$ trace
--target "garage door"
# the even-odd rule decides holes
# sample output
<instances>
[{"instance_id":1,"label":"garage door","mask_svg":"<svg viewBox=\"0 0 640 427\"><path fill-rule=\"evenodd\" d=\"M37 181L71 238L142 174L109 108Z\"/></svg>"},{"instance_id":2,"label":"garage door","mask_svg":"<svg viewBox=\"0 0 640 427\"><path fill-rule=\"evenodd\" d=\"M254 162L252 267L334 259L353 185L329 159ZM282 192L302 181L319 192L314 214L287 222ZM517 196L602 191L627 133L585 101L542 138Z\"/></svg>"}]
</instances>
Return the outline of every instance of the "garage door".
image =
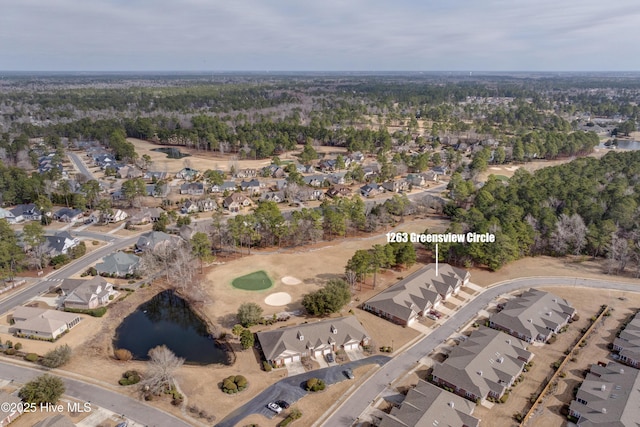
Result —
<instances>
[{"instance_id":1,"label":"garage door","mask_svg":"<svg viewBox=\"0 0 640 427\"><path fill-rule=\"evenodd\" d=\"M316 358L321 357L323 353L321 352L323 351L319 350L314 352L314 357Z\"/></svg>"},{"instance_id":2,"label":"garage door","mask_svg":"<svg viewBox=\"0 0 640 427\"><path fill-rule=\"evenodd\" d=\"M328 349L324 349L323 352L324 355L332 353L331 352L331 348L326 348Z\"/></svg>"},{"instance_id":3,"label":"garage door","mask_svg":"<svg viewBox=\"0 0 640 427\"><path fill-rule=\"evenodd\" d=\"M289 357L285 357L284 359L283 357L283 361L285 365L291 363L292 361L293 360Z\"/></svg>"},{"instance_id":4,"label":"garage door","mask_svg":"<svg viewBox=\"0 0 640 427\"><path fill-rule=\"evenodd\" d=\"M352 344L347 344L344 346L345 350L354 350L358 348L358 344L356 343Z\"/></svg>"},{"instance_id":5,"label":"garage door","mask_svg":"<svg viewBox=\"0 0 640 427\"><path fill-rule=\"evenodd\" d=\"M295 356L293 356L293 361L296 362L300 362L301 360L301 356L299 355Z\"/></svg>"}]
</instances>

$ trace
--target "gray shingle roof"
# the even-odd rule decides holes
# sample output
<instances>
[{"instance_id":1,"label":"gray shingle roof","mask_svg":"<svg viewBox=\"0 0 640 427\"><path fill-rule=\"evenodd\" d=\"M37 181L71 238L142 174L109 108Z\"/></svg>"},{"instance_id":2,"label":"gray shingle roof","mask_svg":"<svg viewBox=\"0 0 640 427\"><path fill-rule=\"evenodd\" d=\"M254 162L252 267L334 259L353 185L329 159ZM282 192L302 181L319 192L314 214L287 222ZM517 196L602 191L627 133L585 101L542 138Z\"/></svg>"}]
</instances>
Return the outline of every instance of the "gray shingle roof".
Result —
<instances>
[{"instance_id":1,"label":"gray shingle roof","mask_svg":"<svg viewBox=\"0 0 640 427\"><path fill-rule=\"evenodd\" d=\"M304 353L307 349L328 346L331 339L338 346L355 342L359 343L364 340L368 339L368 335L355 316L348 316L343 318L332 319L283 328L271 331L258 332L257 337L267 360L274 360L286 352L293 354Z\"/></svg>"},{"instance_id":2,"label":"gray shingle roof","mask_svg":"<svg viewBox=\"0 0 640 427\"><path fill-rule=\"evenodd\" d=\"M482 327L472 332L470 337L452 350L448 358L442 363L436 365L433 370L433 376L443 380L478 396L485 398L492 392L500 397L509 385L520 373L525 365L534 355L526 350L526 343L497 330Z\"/></svg>"},{"instance_id":3,"label":"gray shingle roof","mask_svg":"<svg viewBox=\"0 0 640 427\"><path fill-rule=\"evenodd\" d=\"M464 426L475 427L480 426L480 420L472 416L476 404L424 381L419 381L415 388L410 390L400 408L393 408L390 414L383 417L380 427L423 427L444 426L460 427Z\"/></svg>"},{"instance_id":4,"label":"gray shingle roof","mask_svg":"<svg viewBox=\"0 0 640 427\"><path fill-rule=\"evenodd\" d=\"M577 425L581 427L604 426L637 426L640 419L640 371L636 369L613 362L609 362L605 367L596 364L591 366L590 372L576 394L576 400L571 402L570 411L580 415Z\"/></svg>"},{"instance_id":5,"label":"gray shingle roof","mask_svg":"<svg viewBox=\"0 0 640 427\"><path fill-rule=\"evenodd\" d=\"M506 329L510 329L535 340L539 335L543 337L550 336L551 331L563 326L576 311L568 301L550 293L534 289L530 289L518 297L507 302L502 311L491 316L490 321L495 325Z\"/></svg>"}]
</instances>

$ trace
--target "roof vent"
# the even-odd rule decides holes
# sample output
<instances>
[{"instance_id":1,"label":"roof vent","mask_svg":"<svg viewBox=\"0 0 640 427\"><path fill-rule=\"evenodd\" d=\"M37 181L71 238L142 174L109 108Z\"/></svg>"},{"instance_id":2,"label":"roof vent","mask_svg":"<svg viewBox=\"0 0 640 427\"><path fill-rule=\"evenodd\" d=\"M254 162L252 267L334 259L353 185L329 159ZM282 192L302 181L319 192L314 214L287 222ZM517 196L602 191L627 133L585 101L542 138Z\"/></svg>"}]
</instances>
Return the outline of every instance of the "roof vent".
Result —
<instances>
[{"instance_id":1,"label":"roof vent","mask_svg":"<svg viewBox=\"0 0 640 427\"><path fill-rule=\"evenodd\" d=\"M528 319L528 322L531 323L532 323L533 320L532 319Z\"/></svg>"},{"instance_id":2,"label":"roof vent","mask_svg":"<svg viewBox=\"0 0 640 427\"><path fill-rule=\"evenodd\" d=\"M331 333L333 334L337 334L338 330L337 332L337 328L334 328L336 327L332 325L331 328Z\"/></svg>"},{"instance_id":3,"label":"roof vent","mask_svg":"<svg viewBox=\"0 0 640 427\"><path fill-rule=\"evenodd\" d=\"M607 412L606 408L602 408L602 411L600 411L604 414L608 413Z\"/></svg>"},{"instance_id":4,"label":"roof vent","mask_svg":"<svg viewBox=\"0 0 640 427\"><path fill-rule=\"evenodd\" d=\"M454 408L454 402L452 401L451 400L448 404L449 407Z\"/></svg>"},{"instance_id":5,"label":"roof vent","mask_svg":"<svg viewBox=\"0 0 640 427\"><path fill-rule=\"evenodd\" d=\"M604 384L602 384L600 389L602 390L600 391L605 391L606 389L606 385Z\"/></svg>"},{"instance_id":6,"label":"roof vent","mask_svg":"<svg viewBox=\"0 0 640 427\"><path fill-rule=\"evenodd\" d=\"M497 359L498 363L503 363L504 361L504 357L500 357Z\"/></svg>"},{"instance_id":7,"label":"roof vent","mask_svg":"<svg viewBox=\"0 0 640 427\"><path fill-rule=\"evenodd\" d=\"M481 370L477 372L479 376L482 376L483 374L482 370Z\"/></svg>"},{"instance_id":8,"label":"roof vent","mask_svg":"<svg viewBox=\"0 0 640 427\"><path fill-rule=\"evenodd\" d=\"M552 316L552 312L550 311L548 312L547 313L548 316Z\"/></svg>"},{"instance_id":9,"label":"roof vent","mask_svg":"<svg viewBox=\"0 0 640 427\"><path fill-rule=\"evenodd\" d=\"M511 339L508 339L506 340L507 344L511 345Z\"/></svg>"},{"instance_id":10,"label":"roof vent","mask_svg":"<svg viewBox=\"0 0 640 427\"><path fill-rule=\"evenodd\" d=\"M299 330L298 334L298 338L300 341L304 340L304 336Z\"/></svg>"},{"instance_id":11,"label":"roof vent","mask_svg":"<svg viewBox=\"0 0 640 427\"><path fill-rule=\"evenodd\" d=\"M553 298L553 302L556 303L558 302L557 298Z\"/></svg>"},{"instance_id":12,"label":"roof vent","mask_svg":"<svg viewBox=\"0 0 640 427\"><path fill-rule=\"evenodd\" d=\"M619 374L624 374L624 369L622 368L620 368L619 372L621 373Z\"/></svg>"}]
</instances>

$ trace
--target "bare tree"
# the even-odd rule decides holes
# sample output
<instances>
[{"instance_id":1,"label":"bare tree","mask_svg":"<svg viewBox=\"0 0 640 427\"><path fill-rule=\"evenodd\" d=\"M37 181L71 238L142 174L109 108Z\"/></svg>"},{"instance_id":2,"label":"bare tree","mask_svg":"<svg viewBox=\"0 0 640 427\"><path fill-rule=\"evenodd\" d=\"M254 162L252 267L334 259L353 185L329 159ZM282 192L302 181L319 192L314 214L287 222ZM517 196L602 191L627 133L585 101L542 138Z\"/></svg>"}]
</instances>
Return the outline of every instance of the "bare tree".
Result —
<instances>
[{"instance_id":1,"label":"bare tree","mask_svg":"<svg viewBox=\"0 0 640 427\"><path fill-rule=\"evenodd\" d=\"M159 394L166 390L171 389L175 384L175 371L183 365L184 359L178 357L164 345L152 348L148 354L150 358L148 364L148 368L141 383L142 389L152 394Z\"/></svg>"},{"instance_id":2,"label":"bare tree","mask_svg":"<svg viewBox=\"0 0 640 427\"><path fill-rule=\"evenodd\" d=\"M615 271L618 275L623 272L631 256L631 253L628 240L614 232L610 243L608 246L606 268L608 274L611 274L615 267Z\"/></svg>"},{"instance_id":3,"label":"bare tree","mask_svg":"<svg viewBox=\"0 0 640 427\"><path fill-rule=\"evenodd\" d=\"M345 278L346 282L351 286L349 287L353 290L354 289L357 282L358 277L357 273L352 270L346 270L345 273Z\"/></svg>"},{"instance_id":4,"label":"bare tree","mask_svg":"<svg viewBox=\"0 0 640 427\"><path fill-rule=\"evenodd\" d=\"M569 216L563 213L556 224L556 228L552 234L550 242L554 251L560 254L566 254L571 250L575 255L579 254L586 244L587 229L580 215L576 214Z\"/></svg>"}]
</instances>

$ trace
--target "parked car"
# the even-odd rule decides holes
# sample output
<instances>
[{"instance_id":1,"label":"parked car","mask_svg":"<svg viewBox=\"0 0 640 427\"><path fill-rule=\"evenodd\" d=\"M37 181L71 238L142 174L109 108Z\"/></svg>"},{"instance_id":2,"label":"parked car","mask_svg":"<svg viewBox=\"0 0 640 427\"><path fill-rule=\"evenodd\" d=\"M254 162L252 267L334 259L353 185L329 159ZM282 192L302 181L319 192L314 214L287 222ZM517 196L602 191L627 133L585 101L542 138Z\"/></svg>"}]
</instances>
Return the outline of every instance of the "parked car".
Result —
<instances>
[{"instance_id":1,"label":"parked car","mask_svg":"<svg viewBox=\"0 0 640 427\"><path fill-rule=\"evenodd\" d=\"M332 363L334 362L334 358L332 353L328 353L326 356L326 358L327 362Z\"/></svg>"},{"instance_id":2,"label":"parked car","mask_svg":"<svg viewBox=\"0 0 640 427\"><path fill-rule=\"evenodd\" d=\"M267 406L270 410L278 414L282 411L282 409L278 404L274 402L270 402Z\"/></svg>"},{"instance_id":3,"label":"parked car","mask_svg":"<svg viewBox=\"0 0 640 427\"><path fill-rule=\"evenodd\" d=\"M355 377L351 368L347 368L344 372L345 376L350 379L354 379Z\"/></svg>"},{"instance_id":4,"label":"parked car","mask_svg":"<svg viewBox=\"0 0 640 427\"><path fill-rule=\"evenodd\" d=\"M290 406L291 405L287 402L283 400L277 400L275 403L279 406L284 409L288 409Z\"/></svg>"}]
</instances>

